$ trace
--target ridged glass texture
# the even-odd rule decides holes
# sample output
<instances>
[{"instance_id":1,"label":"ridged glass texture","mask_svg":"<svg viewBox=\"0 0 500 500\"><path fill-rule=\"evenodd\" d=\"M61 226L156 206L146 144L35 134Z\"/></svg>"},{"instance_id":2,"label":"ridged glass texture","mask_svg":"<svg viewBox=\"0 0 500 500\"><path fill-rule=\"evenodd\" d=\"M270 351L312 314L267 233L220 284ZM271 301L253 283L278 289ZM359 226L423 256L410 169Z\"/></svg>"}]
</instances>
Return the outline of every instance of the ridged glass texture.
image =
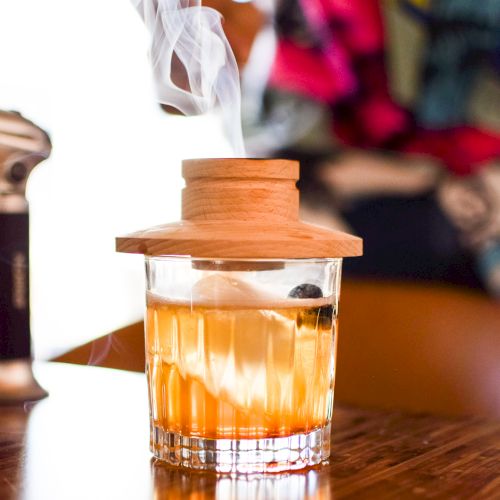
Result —
<instances>
[{"instance_id":1,"label":"ridged glass texture","mask_svg":"<svg viewBox=\"0 0 500 500\"><path fill-rule=\"evenodd\" d=\"M313 261L308 260L225 262L164 257L147 259L147 282L146 351L150 401L151 448L155 456L172 464L197 469L247 473L298 469L318 463L328 457L335 365L338 295L341 261L337 259Z\"/></svg>"}]
</instances>

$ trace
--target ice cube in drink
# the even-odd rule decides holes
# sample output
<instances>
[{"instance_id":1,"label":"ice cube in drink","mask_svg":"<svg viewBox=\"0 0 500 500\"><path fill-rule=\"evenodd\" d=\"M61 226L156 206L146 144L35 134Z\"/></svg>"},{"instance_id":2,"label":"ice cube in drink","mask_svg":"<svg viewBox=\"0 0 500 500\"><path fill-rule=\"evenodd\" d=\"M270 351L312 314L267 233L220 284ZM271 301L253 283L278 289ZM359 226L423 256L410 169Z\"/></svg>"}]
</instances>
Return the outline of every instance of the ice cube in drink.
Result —
<instances>
[{"instance_id":1,"label":"ice cube in drink","mask_svg":"<svg viewBox=\"0 0 500 500\"><path fill-rule=\"evenodd\" d=\"M336 321L331 297L278 300L251 288L248 284L215 274L195 285L191 302L165 300L149 293L147 300L146 343L152 426L156 434L194 437L208 439L258 439L283 437L299 434L307 434L328 424L332 412Z\"/></svg>"}]
</instances>

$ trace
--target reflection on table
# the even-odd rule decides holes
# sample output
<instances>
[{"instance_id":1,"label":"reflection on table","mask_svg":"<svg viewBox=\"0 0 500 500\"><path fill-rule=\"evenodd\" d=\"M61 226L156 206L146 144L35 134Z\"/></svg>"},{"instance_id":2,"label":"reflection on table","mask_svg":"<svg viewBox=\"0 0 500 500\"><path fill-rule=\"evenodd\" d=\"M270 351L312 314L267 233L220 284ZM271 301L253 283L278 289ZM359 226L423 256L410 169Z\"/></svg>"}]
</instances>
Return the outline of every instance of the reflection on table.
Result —
<instances>
[{"instance_id":1,"label":"reflection on table","mask_svg":"<svg viewBox=\"0 0 500 500\"><path fill-rule=\"evenodd\" d=\"M148 450L149 434L146 381L144 375L110 369L50 363L36 365L37 378L51 392L48 398L35 404L21 407L0 407L0 499L18 499L139 499L272 498L289 500L315 498L404 498L432 494L441 498L469 498L476 494L478 498L493 498L500 495L498 472L500 468L500 421L475 418L446 418L429 415L355 409L339 406L334 410L332 452L330 461L312 469L283 474L252 476L231 476L178 470L153 460Z\"/></svg>"}]
</instances>

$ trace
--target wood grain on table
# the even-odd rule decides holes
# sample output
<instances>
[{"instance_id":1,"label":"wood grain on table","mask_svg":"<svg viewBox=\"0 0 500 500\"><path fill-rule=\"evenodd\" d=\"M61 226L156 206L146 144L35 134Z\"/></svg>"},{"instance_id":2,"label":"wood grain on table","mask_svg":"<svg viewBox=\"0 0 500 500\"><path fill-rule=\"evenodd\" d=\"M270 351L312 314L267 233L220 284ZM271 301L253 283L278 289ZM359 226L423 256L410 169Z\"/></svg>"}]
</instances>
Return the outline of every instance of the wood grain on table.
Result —
<instances>
[{"instance_id":1,"label":"wood grain on table","mask_svg":"<svg viewBox=\"0 0 500 500\"><path fill-rule=\"evenodd\" d=\"M51 363L37 365L36 372L39 380L50 392L50 397L32 406L0 408L0 499L80 499L269 498L297 499L316 498L328 499L455 498L500 498L500 421L471 418L449 419L426 415L414 415L340 407L334 409L332 455L328 463L302 472L261 476L228 476L179 470L154 462L148 450L149 436L146 381L144 375L108 369Z\"/></svg>"}]
</instances>

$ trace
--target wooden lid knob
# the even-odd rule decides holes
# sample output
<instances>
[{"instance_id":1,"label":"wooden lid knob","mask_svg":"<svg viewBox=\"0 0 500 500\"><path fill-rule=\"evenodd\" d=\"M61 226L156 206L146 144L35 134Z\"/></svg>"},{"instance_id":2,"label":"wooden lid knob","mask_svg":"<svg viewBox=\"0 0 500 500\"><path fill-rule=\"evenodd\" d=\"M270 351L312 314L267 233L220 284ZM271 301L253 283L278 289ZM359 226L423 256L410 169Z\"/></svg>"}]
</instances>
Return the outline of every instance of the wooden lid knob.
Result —
<instances>
[{"instance_id":1,"label":"wooden lid knob","mask_svg":"<svg viewBox=\"0 0 500 500\"><path fill-rule=\"evenodd\" d=\"M284 160L232 159L184 160L182 171L186 184L182 194L182 221L160 226L117 238L117 250L121 252L140 253L151 255L188 255L193 257L217 259L270 259L343 257L362 255L362 240L357 237L303 223L299 219L299 193L296 186L299 175L299 162Z\"/></svg>"},{"instance_id":2,"label":"wooden lid knob","mask_svg":"<svg viewBox=\"0 0 500 500\"><path fill-rule=\"evenodd\" d=\"M249 221L276 222L297 221L299 214L299 193L296 187L296 183L299 177L299 162L284 160L219 159L202 159L200 160L184 160L182 172L186 185L182 194L182 219L192 221Z\"/></svg>"}]
</instances>

